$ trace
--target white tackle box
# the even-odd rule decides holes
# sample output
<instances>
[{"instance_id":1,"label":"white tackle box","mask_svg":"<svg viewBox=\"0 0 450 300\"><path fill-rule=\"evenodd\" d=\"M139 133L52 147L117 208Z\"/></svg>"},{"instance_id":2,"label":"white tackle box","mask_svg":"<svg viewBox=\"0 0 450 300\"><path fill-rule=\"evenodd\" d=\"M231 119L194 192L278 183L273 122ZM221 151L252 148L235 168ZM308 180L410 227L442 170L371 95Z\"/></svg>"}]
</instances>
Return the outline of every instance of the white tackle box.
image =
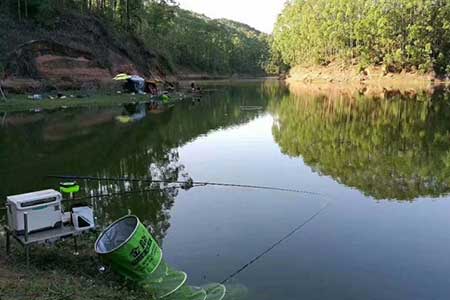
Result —
<instances>
[{"instance_id":1,"label":"white tackle box","mask_svg":"<svg viewBox=\"0 0 450 300\"><path fill-rule=\"evenodd\" d=\"M34 232L42 230L61 226L62 222L62 206L61 208L62 195L58 192L54 190L44 190L41 191L7 197L7 209L8 225L10 229L18 234L22 234L25 232L24 215L27 212L28 228L28 232Z\"/></svg>"}]
</instances>

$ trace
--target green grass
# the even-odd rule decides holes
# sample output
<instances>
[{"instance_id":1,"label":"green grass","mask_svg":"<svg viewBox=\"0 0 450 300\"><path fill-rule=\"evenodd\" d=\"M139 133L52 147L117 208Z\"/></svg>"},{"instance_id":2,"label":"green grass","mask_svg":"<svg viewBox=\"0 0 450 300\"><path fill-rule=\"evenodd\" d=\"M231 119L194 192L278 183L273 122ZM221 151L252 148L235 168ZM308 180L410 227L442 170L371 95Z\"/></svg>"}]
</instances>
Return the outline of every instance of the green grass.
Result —
<instances>
[{"instance_id":1,"label":"green grass","mask_svg":"<svg viewBox=\"0 0 450 300\"><path fill-rule=\"evenodd\" d=\"M15 95L10 97L5 101L0 101L0 112L12 112L27 111L39 109L47 110L63 108L86 107L92 106L101 107L105 107L118 105L135 102L144 102L148 100L150 96L147 96L124 94L119 95L115 94L107 95L109 94L98 94L90 97L78 99L79 98L55 99L54 100L48 99L38 101L29 99L25 96L21 95Z\"/></svg>"},{"instance_id":2,"label":"green grass","mask_svg":"<svg viewBox=\"0 0 450 300\"><path fill-rule=\"evenodd\" d=\"M14 240L12 244L12 253L8 258L5 254L5 238L0 234L0 300L48 300L69 299L73 300L110 299L124 300L151 299L144 291L127 284L120 278L111 272L99 273L98 268L100 263L93 249L96 236L95 234L83 236L79 244L80 252L78 256L73 255L73 245L71 239L51 247L41 246L34 246L31 251L31 264L29 269L26 268L24 251Z\"/></svg>"}]
</instances>

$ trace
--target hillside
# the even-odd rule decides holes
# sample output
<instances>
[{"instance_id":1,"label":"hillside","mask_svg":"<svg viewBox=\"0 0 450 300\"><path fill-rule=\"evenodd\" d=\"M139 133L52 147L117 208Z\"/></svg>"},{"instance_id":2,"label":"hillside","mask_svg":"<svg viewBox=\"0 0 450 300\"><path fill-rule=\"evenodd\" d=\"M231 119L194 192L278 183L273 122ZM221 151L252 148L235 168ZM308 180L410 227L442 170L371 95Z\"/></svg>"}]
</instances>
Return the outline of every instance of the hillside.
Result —
<instances>
[{"instance_id":1,"label":"hillside","mask_svg":"<svg viewBox=\"0 0 450 300\"><path fill-rule=\"evenodd\" d=\"M1 44L0 54L0 64L3 65L5 79L3 85L8 89L15 91L33 91L51 88L59 89L88 88L109 85L114 74L122 72L140 74L148 78L159 79L166 79L173 75L173 71L166 57L144 46L141 40L131 35L124 34L110 28L100 19L94 16L84 16L79 14L67 13L54 20L51 28L45 27L36 27L34 21L19 23L7 17L1 17L0 32L6 42Z\"/></svg>"},{"instance_id":2,"label":"hillside","mask_svg":"<svg viewBox=\"0 0 450 300\"><path fill-rule=\"evenodd\" d=\"M31 92L49 89L76 89L108 86L112 83L111 78L118 73L127 73L138 74L149 79L167 80L171 81L184 78L203 78L239 76L265 76L265 68L270 52L268 36L246 25L227 20L214 20L192 12L181 9L170 1L134 1L126 7L120 2L66 0L63 7L60 1L45 1L28 0L27 7L23 7L23 1L7 0L0 4L0 33L4 40L0 45L0 74L3 79L2 84L8 91Z\"/></svg>"},{"instance_id":3,"label":"hillside","mask_svg":"<svg viewBox=\"0 0 450 300\"><path fill-rule=\"evenodd\" d=\"M165 38L161 40L160 51L166 51L173 62L181 70L194 73L206 73L210 74L260 76L265 74L265 68L270 56L269 36L245 24L225 19L211 19L203 15L176 8L173 21L166 29Z\"/></svg>"}]
</instances>

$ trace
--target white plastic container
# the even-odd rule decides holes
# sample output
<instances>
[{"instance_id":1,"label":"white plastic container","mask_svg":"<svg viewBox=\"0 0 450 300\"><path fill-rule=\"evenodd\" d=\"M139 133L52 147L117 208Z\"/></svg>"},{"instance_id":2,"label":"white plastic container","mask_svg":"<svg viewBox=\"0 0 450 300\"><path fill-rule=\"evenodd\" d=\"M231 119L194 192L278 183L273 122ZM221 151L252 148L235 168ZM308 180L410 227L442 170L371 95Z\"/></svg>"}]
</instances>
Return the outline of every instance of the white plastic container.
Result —
<instances>
[{"instance_id":1,"label":"white plastic container","mask_svg":"<svg viewBox=\"0 0 450 300\"><path fill-rule=\"evenodd\" d=\"M54 190L44 190L41 191L7 197L7 208L8 226L18 234L24 234L25 230L24 218L24 214L27 213L28 225L28 232L33 232L56 227L61 226L62 222L62 218L61 205L62 195L58 192Z\"/></svg>"},{"instance_id":2,"label":"white plastic container","mask_svg":"<svg viewBox=\"0 0 450 300\"><path fill-rule=\"evenodd\" d=\"M92 208L85 206L87 207L81 207L73 208L72 211L72 221L74 228L78 231L82 231L95 228L95 223L94 216Z\"/></svg>"}]
</instances>

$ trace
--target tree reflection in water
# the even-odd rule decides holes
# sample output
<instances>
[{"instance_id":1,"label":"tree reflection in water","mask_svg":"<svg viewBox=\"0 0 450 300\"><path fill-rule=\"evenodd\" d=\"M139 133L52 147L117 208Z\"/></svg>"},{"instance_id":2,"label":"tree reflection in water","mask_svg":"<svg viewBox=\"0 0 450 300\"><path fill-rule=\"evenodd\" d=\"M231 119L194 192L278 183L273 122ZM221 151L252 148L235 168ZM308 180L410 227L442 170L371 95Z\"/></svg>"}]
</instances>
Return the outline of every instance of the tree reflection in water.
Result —
<instances>
[{"instance_id":1,"label":"tree reflection in water","mask_svg":"<svg viewBox=\"0 0 450 300\"><path fill-rule=\"evenodd\" d=\"M335 180L348 186L356 188L368 196L378 199L412 200L419 197L437 197L449 193L450 157L450 94L444 90L439 90L432 93L426 92L409 92L405 93L384 91L383 97L375 96L332 94L323 93L309 94L300 93L293 88L293 94L284 97L283 101L271 103L270 108L276 119L273 128L274 137L284 153L293 157L301 156L306 164L321 175L331 176Z\"/></svg>"},{"instance_id":2,"label":"tree reflection in water","mask_svg":"<svg viewBox=\"0 0 450 300\"><path fill-rule=\"evenodd\" d=\"M21 113L8 115L4 126L0 128L0 179L2 183L0 197L4 199L8 195L57 186L58 182L44 178L48 174L89 175L99 177L116 177L153 178L169 180L183 179L187 172L179 161L178 148L192 140L211 131L245 123L259 116L262 112L242 112L240 106L267 106L270 97L278 94L280 90L275 84L259 83L250 83L239 86L231 87L217 87L219 92L205 95L194 105L188 101L181 103L166 111L162 110L157 114L142 106L130 106L105 109L92 108L45 112L38 114ZM127 213L129 209L146 223L154 228L159 239L163 238L169 226L170 210L178 193L178 189L163 186L157 191L105 197L95 203L100 224L107 224ZM104 182L79 183L83 186L85 195L133 190L138 190L149 187L143 184ZM128 114L133 121L125 124L118 121L116 117Z\"/></svg>"}]
</instances>

